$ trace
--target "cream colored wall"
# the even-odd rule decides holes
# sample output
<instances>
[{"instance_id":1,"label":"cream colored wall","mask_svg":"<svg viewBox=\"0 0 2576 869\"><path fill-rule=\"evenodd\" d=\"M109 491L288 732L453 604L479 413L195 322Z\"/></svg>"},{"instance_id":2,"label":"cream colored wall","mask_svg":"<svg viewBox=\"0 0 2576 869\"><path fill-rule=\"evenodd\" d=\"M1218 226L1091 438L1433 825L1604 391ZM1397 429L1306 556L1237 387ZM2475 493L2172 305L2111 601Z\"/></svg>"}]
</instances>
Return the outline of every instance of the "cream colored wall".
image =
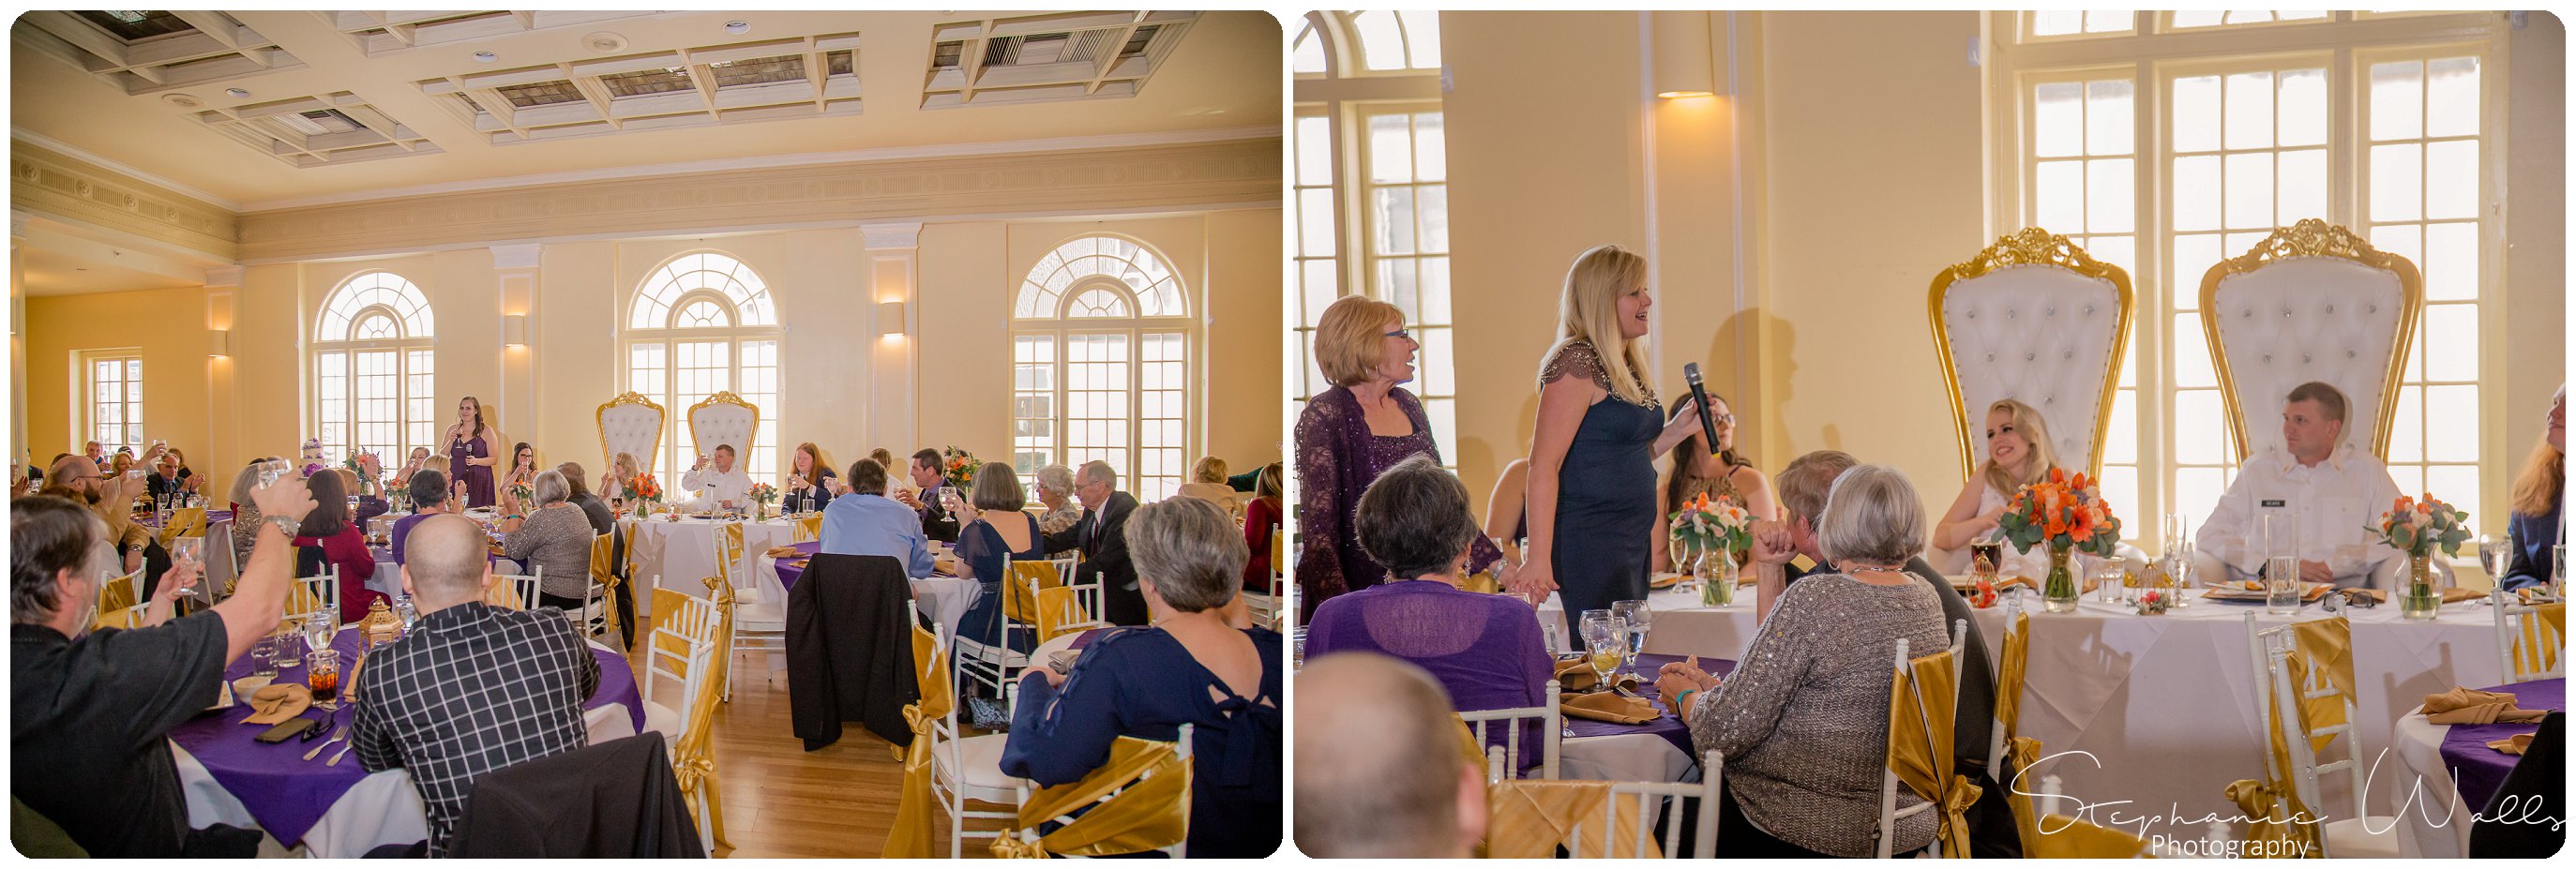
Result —
<instances>
[{"instance_id":1,"label":"cream colored wall","mask_svg":"<svg viewBox=\"0 0 2576 869\"><path fill-rule=\"evenodd\" d=\"M209 376L213 368L205 352L208 328L203 287L63 297L26 298L25 368L18 372L27 389L31 461L40 467L58 452L79 452L88 434L82 430L86 389L76 357L86 351L132 348L140 351L144 366L144 437L166 439L189 455L191 468L216 475L210 482L229 484L229 466L206 451L201 433L210 430Z\"/></svg>"},{"instance_id":2,"label":"cream colored wall","mask_svg":"<svg viewBox=\"0 0 2576 869\"><path fill-rule=\"evenodd\" d=\"M1288 333L1283 306L1283 274L1277 253L1284 225L1281 211L1219 212L1207 220L1206 322L1209 339L1202 343L1209 373L1200 408L1205 425L1205 452L1225 458L1237 474L1284 458L1285 418L1284 342Z\"/></svg>"},{"instance_id":3,"label":"cream colored wall","mask_svg":"<svg viewBox=\"0 0 2576 869\"><path fill-rule=\"evenodd\" d=\"M2542 435L2551 394L2567 381L2567 336L2570 326L2567 307L2565 180L2566 164L2566 27L2559 17L2543 10L2528 13L2525 27L2511 32L2508 47L2508 150L2505 155L2507 190L2502 304L2487 314L2487 334L2504 334L2502 359L2490 355L2488 370L2500 372L2502 405L2489 415L2498 421L2484 447L2500 460L2490 463L2481 489L2490 494L2490 514L2504 505L2512 473Z\"/></svg>"}]
</instances>

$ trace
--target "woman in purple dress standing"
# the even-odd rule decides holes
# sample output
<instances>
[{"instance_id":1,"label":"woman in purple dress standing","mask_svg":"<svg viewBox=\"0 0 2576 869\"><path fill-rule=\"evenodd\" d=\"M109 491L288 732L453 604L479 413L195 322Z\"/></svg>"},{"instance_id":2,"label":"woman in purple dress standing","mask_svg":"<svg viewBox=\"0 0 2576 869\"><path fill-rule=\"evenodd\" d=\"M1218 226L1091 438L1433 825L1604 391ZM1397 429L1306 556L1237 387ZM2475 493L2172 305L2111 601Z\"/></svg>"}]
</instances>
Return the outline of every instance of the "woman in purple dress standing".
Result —
<instances>
[{"instance_id":1,"label":"woman in purple dress standing","mask_svg":"<svg viewBox=\"0 0 2576 869\"><path fill-rule=\"evenodd\" d=\"M450 459L454 482L466 488L466 507L487 507L495 504L494 466L498 460L499 436L485 421L479 401L470 395L461 400L458 409L458 422L445 432L445 451Z\"/></svg>"},{"instance_id":2,"label":"woman in purple dress standing","mask_svg":"<svg viewBox=\"0 0 2576 869\"><path fill-rule=\"evenodd\" d=\"M1428 454L1436 465L1441 457L1419 400L1399 385L1414 379L1417 344L1406 331L1403 312L1391 303L1354 296L1340 299L1327 308L1318 323L1314 358L1333 387L1312 397L1301 414L1295 431L1302 539L1295 570L1302 597L1301 624L1323 600L1380 583L1386 571L1361 548L1354 530L1354 515L1360 495L1377 476L1409 456ZM1479 572L1500 559L1500 551L1481 537L1475 543L1467 571Z\"/></svg>"}]
</instances>

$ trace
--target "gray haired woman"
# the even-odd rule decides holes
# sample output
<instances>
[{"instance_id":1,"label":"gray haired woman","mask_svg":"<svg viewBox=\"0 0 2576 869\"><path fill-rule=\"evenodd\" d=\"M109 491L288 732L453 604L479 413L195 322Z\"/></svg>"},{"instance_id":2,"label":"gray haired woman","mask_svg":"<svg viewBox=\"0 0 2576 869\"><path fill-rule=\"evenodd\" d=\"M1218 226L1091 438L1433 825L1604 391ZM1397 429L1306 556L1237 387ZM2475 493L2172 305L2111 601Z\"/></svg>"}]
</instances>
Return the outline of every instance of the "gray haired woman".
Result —
<instances>
[{"instance_id":1,"label":"gray haired woman","mask_svg":"<svg viewBox=\"0 0 2576 869\"><path fill-rule=\"evenodd\" d=\"M589 584L590 549L595 535L585 511L569 502L571 488L561 471L550 470L537 474L532 485L535 510L527 516L508 516L503 526L505 555L526 565L531 572L543 567L539 604L569 611L578 611L584 606Z\"/></svg>"},{"instance_id":2,"label":"gray haired woman","mask_svg":"<svg viewBox=\"0 0 2576 869\"><path fill-rule=\"evenodd\" d=\"M1932 578L1915 576L1902 567L1925 547L1926 517L1915 489L1898 470L1882 465L1858 465L1843 473L1832 487L1818 525L1819 544L1838 572L1811 573L1790 586L1764 620L1742 663L1724 683L1686 664L1667 665L1657 685L1692 731L1695 753L1720 750L1727 760L1719 818L1722 856L1769 857L1797 856L1869 857L1874 851L1889 715L1895 642L1904 637L1915 656L1946 650L1950 640ZM1899 855L1925 847L1934 837L1936 816L1925 812L1897 823L1892 850ZM1786 562L1789 551L1757 545L1757 561ZM1898 808L1923 802L1900 789Z\"/></svg>"},{"instance_id":3,"label":"gray haired woman","mask_svg":"<svg viewBox=\"0 0 2576 869\"><path fill-rule=\"evenodd\" d=\"M1058 534L1078 523L1083 513L1081 506L1073 498L1075 483L1071 469L1061 464L1051 464L1039 468L1035 474L1037 499L1043 508L1039 513L1039 526L1041 534ZM1053 557L1064 553L1048 553Z\"/></svg>"}]
</instances>

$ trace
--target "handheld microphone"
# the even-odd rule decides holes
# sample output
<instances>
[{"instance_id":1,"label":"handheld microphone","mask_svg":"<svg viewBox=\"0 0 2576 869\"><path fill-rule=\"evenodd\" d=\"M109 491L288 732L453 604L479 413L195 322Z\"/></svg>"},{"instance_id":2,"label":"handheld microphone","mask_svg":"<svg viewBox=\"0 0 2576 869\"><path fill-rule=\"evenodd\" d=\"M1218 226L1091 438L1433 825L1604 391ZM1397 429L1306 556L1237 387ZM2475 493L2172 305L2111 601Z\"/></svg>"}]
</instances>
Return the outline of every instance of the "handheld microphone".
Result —
<instances>
[{"instance_id":1,"label":"handheld microphone","mask_svg":"<svg viewBox=\"0 0 2576 869\"><path fill-rule=\"evenodd\" d=\"M1715 435L1714 421L1710 414L1711 407L1697 363L1687 363L1684 368L1685 379L1691 391L1694 400L1701 409L1700 422L1708 449L1713 454L1718 453L1718 442Z\"/></svg>"}]
</instances>

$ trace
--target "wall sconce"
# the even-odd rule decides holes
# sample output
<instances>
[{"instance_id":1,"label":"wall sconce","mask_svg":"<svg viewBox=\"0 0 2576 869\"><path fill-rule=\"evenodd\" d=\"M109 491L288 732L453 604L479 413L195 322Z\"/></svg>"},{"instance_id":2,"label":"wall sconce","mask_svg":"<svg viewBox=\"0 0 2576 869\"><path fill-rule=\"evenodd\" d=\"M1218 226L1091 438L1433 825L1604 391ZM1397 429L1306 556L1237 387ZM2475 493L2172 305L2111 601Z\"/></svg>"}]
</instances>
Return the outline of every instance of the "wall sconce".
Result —
<instances>
[{"instance_id":1,"label":"wall sconce","mask_svg":"<svg viewBox=\"0 0 2576 869\"><path fill-rule=\"evenodd\" d=\"M881 336L898 337L906 334L906 303L902 301L884 301L877 304L877 325Z\"/></svg>"},{"instance_id":2,"label":"wall sconce","mask_svg":"<svg viewBox=\"0 0 2576 869\"><path fill-rule=\"evenodd\" d=\"M508 314L504 316L502 329L504 346L526 346L527 316L523 314Z\"/></svg>"},{"instance_id":3,"label":"wall sconce","mask_svg":"<svg viewBox=\"0 0 2576 869\"><path fill-rule=\"evenodd\" d=\"M1713 96L1715 92L1710 13L1705 11L1657 11L1649 13L1653 16L1654 87L1658 97L1669 99Z\"/></svg>"},{"instance_id":4,"label":"wall sconce","mask_svg":"<svg viewBox=\"0 0 2576 869\"><path fill-rule=\"evenodd\" d=\"M221 329L212 329L207 333L208 337L206 349L208 357L226 357L230 356L229 343L230 330Z\"/></svg>"}]
</instances>

